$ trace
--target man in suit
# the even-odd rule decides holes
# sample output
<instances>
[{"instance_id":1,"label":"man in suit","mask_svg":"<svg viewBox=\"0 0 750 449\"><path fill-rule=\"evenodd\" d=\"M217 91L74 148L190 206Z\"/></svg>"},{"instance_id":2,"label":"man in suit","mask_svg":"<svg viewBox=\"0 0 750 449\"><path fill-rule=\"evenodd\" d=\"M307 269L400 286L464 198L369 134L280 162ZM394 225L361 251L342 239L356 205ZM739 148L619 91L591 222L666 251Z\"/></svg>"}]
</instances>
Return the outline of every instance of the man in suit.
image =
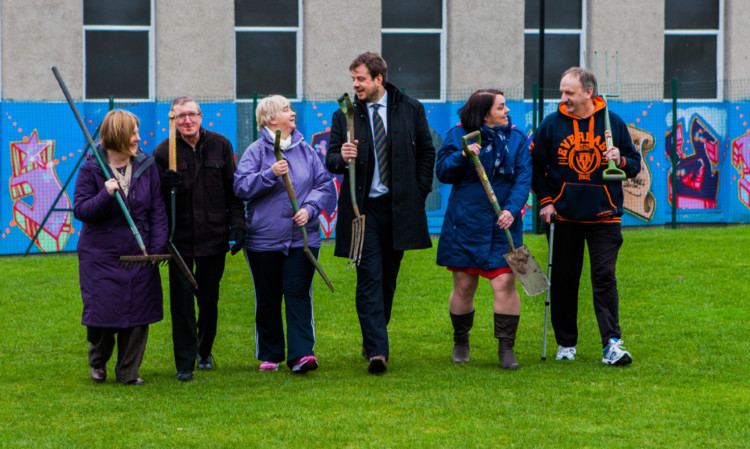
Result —
<instances>
[{"instance_id":1,"label":"man in suit","mask_svg":"<svg viewBox=\"0 0 750 449\"><path fill-rule=\"evenodd\" d=\"M355 194L358 207L366 217L364 239L361 262L357 267L356 305L363 338L363 355L369 360L368 371L373 374L386 372L389 353L387 326L390 320L399 267L405 250L430 248L431 244L425 211L425 200L431 190L435 158L435 152L423 105L418 101L405 95L395 86L387 81L387 64L378 53L367 52L358 56L349 67L356 96L354 103L354 143L348 143L346 118L340 110L333 115L326 165L331 173L344 174L343 185L348 186L349 180L348 164L355 164ZM335 256L348 257L354 213L348 188L342 188L340 193Z\"/></svg>"}]
</instances>

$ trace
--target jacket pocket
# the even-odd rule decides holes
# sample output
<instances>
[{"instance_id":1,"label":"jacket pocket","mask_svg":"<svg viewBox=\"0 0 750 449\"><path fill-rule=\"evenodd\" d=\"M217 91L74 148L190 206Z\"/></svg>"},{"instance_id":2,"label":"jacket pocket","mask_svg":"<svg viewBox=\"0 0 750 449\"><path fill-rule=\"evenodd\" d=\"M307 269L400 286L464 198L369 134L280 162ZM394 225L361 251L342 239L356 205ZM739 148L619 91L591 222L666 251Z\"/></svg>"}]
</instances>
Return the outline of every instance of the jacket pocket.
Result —
<instances>
[{"instance_id":1,"label":"jacket pocket","mask_svg":"<svg viewBox=\"0 0 750 449\"><path fill-rule=\"evenodd\" d=\"M585 221L600 220L615 216L617 209L613 203L609 192L606 186L602 185L571 183L564 183L561 191L557 198L553 201L555 207L562 217L570 220L579 221Z\"/></svg>"}]
</instances>

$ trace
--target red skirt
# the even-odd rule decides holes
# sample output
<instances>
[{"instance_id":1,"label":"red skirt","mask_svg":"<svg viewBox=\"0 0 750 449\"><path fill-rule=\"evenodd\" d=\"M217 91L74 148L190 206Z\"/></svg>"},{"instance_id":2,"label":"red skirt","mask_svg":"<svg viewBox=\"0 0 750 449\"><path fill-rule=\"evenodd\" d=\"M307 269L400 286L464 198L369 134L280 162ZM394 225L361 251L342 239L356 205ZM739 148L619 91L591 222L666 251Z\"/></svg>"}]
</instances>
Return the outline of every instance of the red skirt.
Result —
<instances>
[{"instance_id":1,"label":"red skirt","mask_svg":"<svg viewBox=\"0 0 750 449\"><path fill-rule=\"evenodd\" d=\"M489 270L484 270L479 268L467 267L447 267L448 271L464 272L468 274L477 275L481 276L488 279L492 279L502 274L512 272L511 267L506 267Z\"/></svg>"}]
</instances>

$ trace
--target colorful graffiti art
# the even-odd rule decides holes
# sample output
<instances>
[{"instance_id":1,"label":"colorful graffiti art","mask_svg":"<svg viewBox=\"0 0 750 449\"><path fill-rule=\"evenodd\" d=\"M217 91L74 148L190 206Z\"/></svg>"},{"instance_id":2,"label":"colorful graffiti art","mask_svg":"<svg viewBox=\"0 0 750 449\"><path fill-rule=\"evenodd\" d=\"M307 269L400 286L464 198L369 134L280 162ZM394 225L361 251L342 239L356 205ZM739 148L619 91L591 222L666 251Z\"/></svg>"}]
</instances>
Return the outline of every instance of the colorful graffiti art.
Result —
<instances>
[{"instance_id":1,"label":"colorful graffiti art","mask_svg":"<svg viewBox=\"0 0 750 449\"><path fill-rule=\"evenodd\" d=\"M677 207L681 209L717 209L717 200L719 181L719 172L717 168L719 160L719 140L715 132L711 130L702 118L697 115L693 115L690 121L690 127L688 139L684 138L684 123L681 118L677 126L676 145L676 163L677 185L672 186L671 168L669 179L669 201L673 204L673 195L677 194ZM671 132L666 132L666 156L672 159L672 145Z\"/></svg>"},{"instance_id":2,"label":"colorful graffiti art","mask_svg":"<svg viewBox=\"0 0 750 449\"><path fill-rule=\"evenodd\" d=\"M750 208L750 134L746 134L732 141L732 149L731 158L733 167L737 169L739 175L738 192L738 196L740 200L746 207Z\"/></svg>"},{"instance_id":3,"label":"colorful graffiti art","mask_svg":"<svg viewBox=\"0 0 750 449\"><path fill-rule=\"evenodd\" d=\"M32 239L42 225L41 231L34 244L43 252L54 252L63 250L72 230L72 214L69 210L51 212L45 223L45 218L50 209L71 209L71 203L67 193L63 192L57 203L53 204L62 190L62 186L55 170L55 160L54 156L55 140L38 140L38 130L34 130L29 137L21 141L11 142L12 176L10 180L10 191L13 202L13 216L15 222L28 238ZM31 204L26 203L30 200Z\"/></svg>"},{"instance_id":4,"label":"colorful graffiti art","mask_svg":"<svg viewBox=\"0 0 750 449\"><path fill-rule=\"evenodd\" d=\"M653 193L651 192L652 180L652 175L646 160L645 154L651 151L655 146L655 140L653 134L645 130L636 127L632 125L628 125L628 129L637 151L642 154L641 163L641 169L638 175L634 178L627 179L623 182L624 200L624 206L626 211L646 221L650 221L654 214L656 202Z\"/></svg>"},{"instance_id":5,"label":"colorful graffiti art","mask_svg":"<svg viewBox=\"0 0 750 449\"><path fill-rule=\"evenodd\" d=\"M337 206L332 210L322 210L319 216L319 220L322 233L325 238L331 238L334 233L337 220ZM311 146L316 152L323 162L325 164L325 155L327 152L330 131L325 131L313 134L311 141ZM335 185L337 199L340 192L340 185L343 175L335 175L332 181Z\"/></svg>"}]
</instances>

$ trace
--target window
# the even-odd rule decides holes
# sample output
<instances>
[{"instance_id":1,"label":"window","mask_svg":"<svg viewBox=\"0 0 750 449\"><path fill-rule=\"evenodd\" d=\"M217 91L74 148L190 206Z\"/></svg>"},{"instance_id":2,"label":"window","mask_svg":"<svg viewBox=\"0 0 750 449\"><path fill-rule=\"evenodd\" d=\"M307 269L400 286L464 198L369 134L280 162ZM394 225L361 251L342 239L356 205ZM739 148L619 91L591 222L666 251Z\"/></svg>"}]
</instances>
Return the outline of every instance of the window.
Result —
<instances>
[{"instance_id":1,"label":"window","mask_svg":"<svg viewBox=\"0 0 750 449\"><path fill-rule=\"evenodd\" d=\"M302 58L302 0L275 0L271 2L264 0L235 0L236 70L236 95L238 99L252 99L254 91L261 97L271 94L280 94L292 99L300 99L302 88L301 64Z\"/></svg>"},{"instance_id":2,"label":"window","mask_svg":"<svg viewBox=\"0 0 750 449\"><path fill-rule=\"evenodd\" d=\"M723 0L665 0L664 77L665 84L664 98L672 98L671 82L675 76L678 80L678 97L695 99L722 98L721 84L716 81L723 78L722 25Z\"/></svg>"},{"instance_id":3,"label":"window","mask_svg":"<svg viewBox=\"0 0 750 449\"><path fill-rule=\"evenodd\" d=\"M388 65L388 80L411 96L426 100L442 100L444 96L446 72L444 56L445 52L446 20L445 0L414 0L410 1L394 0L382 0L382 55Z\"/></svg>"},{"instance_id":4,"label":"window","mask_svg":"<svg viewBox=\"0 0 750 449\"><path fill-rule=\"evenodd\" d=\"M152 99L154 80L153 5L150 0L131 0L127 2L116 2L105 0L83 0L84 64L84 90L86 99L105 99L110 97L140 99Z\"/></svg>"},{"instance_id":5,"label":"window","mask_svg":"<svg viewBox=\"0 0 750 449\"><path fill-rule=\"evenodd\" d=\"M586 9L586 0L549 0L544 3L545 8L544 55L544 76L543 80L544 88L557 90L562 73L569 68L581 64L583 51L585 47L584 18L583 13ZM540 0L525 0L524 38L524 98L532 98L533 94L532 89L533 83L539 83L539 43L540 25L539 20Z\"/></svg>"}]
</instances>

